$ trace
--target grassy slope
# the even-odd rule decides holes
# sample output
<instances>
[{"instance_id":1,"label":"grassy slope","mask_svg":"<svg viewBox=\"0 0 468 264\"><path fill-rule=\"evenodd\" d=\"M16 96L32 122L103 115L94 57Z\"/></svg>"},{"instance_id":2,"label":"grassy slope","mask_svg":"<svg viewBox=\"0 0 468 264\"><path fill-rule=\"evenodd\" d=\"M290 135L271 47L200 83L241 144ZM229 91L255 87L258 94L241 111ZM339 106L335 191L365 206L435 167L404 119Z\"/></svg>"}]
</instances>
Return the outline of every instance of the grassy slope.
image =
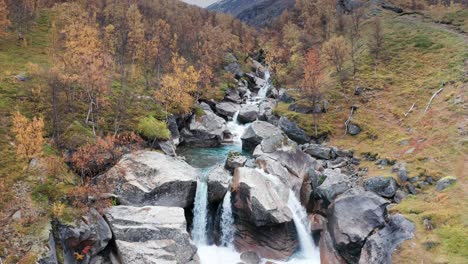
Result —
<instances>
[{"instance_id":1,"label":"grassy slope","mask_svg":"<svg viewBox=\"0 0 468 264\"><path fill-rule=\"evenodd\" d=\"M394 263L466 263L468 248L468 219L462 214L468 210L465 190L466 180L465 165L468 161L466 136L459 134L459 127L466 126L465 120L467 112L463 104L454 105L454 98L466 95L467 83L464 62L468 57L466 37L459 33L435 24L424 22L417 17L398 17L390 13L383 13L386 45L385 60L379 67L377 80L375 79L371 60L365 52L361 58L359 84L367 89L362 96L352 96L348 101L334 100L333 90L331 96L331 111L321 118L321 130L332 130L332 135L330 144L353 150L357 153L370 152L378 153L379 157L407 161L410 177L419 176L423 178L427 175L437 179L446 176L454 176L458 178L458 184L441 194L435 194L435 187L431 186L418 195L410 198L391 210L404 214L417 225L416 239L408 242L397 252ZM363 132L356 137L344 136L344 122L349 114L350 105L358 105L359 109L352 120L363 128ZM287 104L280 104L276 110L278 113L292 117L312 135L313 134L312 117L287 111ZM362 166L370 168L367 177L382 175L391 175L390 167L380 168L373 163L364 161ZM439 96L435 98L429 111L423 113L432 94L440 88L442 82L450 82ZM422 222L425 217L431 218L437 229L431 231L424 230ZM424 242L435 241L436 245L430 249L424 248ZM415 110L404 118L404 113L415 103ZM365 24L363 36L370 29Z\"/></svg>"}]
</instances>

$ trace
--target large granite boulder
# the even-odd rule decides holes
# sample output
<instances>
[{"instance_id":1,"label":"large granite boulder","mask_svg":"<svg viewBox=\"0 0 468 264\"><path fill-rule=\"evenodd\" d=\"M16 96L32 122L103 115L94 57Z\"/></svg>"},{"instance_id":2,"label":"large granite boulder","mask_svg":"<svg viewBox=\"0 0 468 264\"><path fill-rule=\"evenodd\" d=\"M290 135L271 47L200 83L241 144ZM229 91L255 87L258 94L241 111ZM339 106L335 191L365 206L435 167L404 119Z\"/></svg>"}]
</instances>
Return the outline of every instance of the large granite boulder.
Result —
<instances>
[{"instance_id":1,"label":"large granite boulder","mask_svg":"<svg viewBox=\"0 0 468 264\"><path fill-rule=\"evenodd\" d=\"M106 216L114 235L118 253L123 263L148 263L152 264L169 263L186 263L193 261L192 263L197 263L196 247L192 242L188 232L183 208L171 207L148 206L144 207L120 206L116 206L109 209Z\"/></svg>"},{"instance_id":2,"label":"large granite boulder","mask_svg":"<svg viewBox=\"0 0 468 264\"><path fill-rule=\"evenodd\" d=\"M188 164L184 161L163 154L158 152L146 151L142 151L124 155L117 164L106 173L100 176L99 180L108 183L113 188L113 192L118 195L121 200L136 205L150 205L171 206L187 208L193 204L196 188L197 178L199 171Z\"/></svg>"},{"instance_id":3,"label":"large granite boulder","mask_svg":"<svg viewBox=\"0 0 468 264\"><path fill-rule=\"evenodd\" d=\"M273 112L276 106L276 101L271 99L269 99L261 102L259 105L258 119L262 121L265 121L274 125L276 125L278 121L278 119Z\"/></svg>"},{"instance_id":4,"label":"large granite boulder","mask_svg":"<svg viewBox=\"0 0 468 264\"><path fill-rule=\"evenodd\" d=\"M341 173L339 169L325 169L322 175L325 179L324 179L322 184L316 189L316 192L325 202L330 203L339 195L347 191L350 187L350 183L349 179L347 175Z\"/></svg>"},{"instance_id":5,"label":"large granite boulder","mask_svg":"<svg viewBox=\"0 0 468 264\"><path fill-rule=\"evenodd\" d=\"M222 118L211 112L207 111L204 115L200 117L195 115L192 116L188 127L182 130L182 135L186 143L191 145L203 147L212 147L219 146L223 141L225 134L227 131L226 121Z\"/></svg>"},{"instance_id":6,"label":"large granite boulder","mask_svg":"<svg viewBox=\"0 0 468 264\"><path fill-rule=\"evenodd\" d=\"M414 224L409 221L399 214L389 216L389 223L382 229L368 237L362 249L359 261L359 264L376 263L392 263L391 258L394 251L404 240L411 239L414 235L415 228Z\"/></svg>"},{"instance_id":7,"label":"large granite boulder","mask_svg":"<svg viewBox=\"0 0 468 264\"><path fill-rule=\"evenodd\" d=\"M272 225L286 223L292 221L292 213L287 205L288 192L286 187L282 185L277 177L264 173L257 169L242 167L235 170L232 187L233 193L236 198L235 209L246 211L250 216L250 221L258 226Z\"/></svg>"},{"instance_id":8,"label":"large granite boulder","mask_svg":"<svg viewBox=\"0 0 468 264\"><path fill-rule=\"evenodd\" d=\"M219 102L221 103L217 103L215 107L216 109L216 113L226 118L232 117L234 116L236 112L240 110L240 105L232 102Z\"/></svg>"},{"instance_id":9,"label":"large granite boulder","mask_svg":"<svg viewBox=\"0 0 468 264\"><path fill-rule=\"evenodd\" d=\"M332 159L333 155L332 149L331 147L327 147L319 144L305 144L303 148L304 152L308 153L310 155L315 158L320 159L328 160Z\"/></svg>"},{"instance_id":10,"label":"large granite boulder","mask_svg":"<svg viewBox=\"0 0 468 264\"><path fill-rule=\"evenodd\" d=\"M291 256L297 247L297 242L294 224L292 221L292 213L287 206L289 191L275 176L267 174L258 169L242 167L236 169L233 180L232 188L233 200L233 210L236 226L234 241L236 249L240 251L252 251L257 252L262 258L277 259L285 259Z\"/></svg>"},{"instance_id":11,"label":"large granite boulder","mask_svg":"<svg viewBox=\"0 0 468 264\"><path fill-rule=\"evenodd\" d=\"M208 190L208 201L211 203L217 203L222 201L228 189L231 178L230 174L224 167L220 165L211 170L207 176Z\"/></svg>"},{"instance_id":12,"label":"large granite boulder","mask_svg":"<svg viewBox=\"0 0 468 264\"><path fill-rule=\"evenodd\" d=\"M258 117L259 107L255 104L244 104L246 105L242 105L237 118L237 121L242 124L250 123L255 121Z\"/></svg>"},{"instance_id":13,"label":"large granite boulder","mask_svg":"<svg viewBox=\"0 0 468 264\"><path fill-rule=\"evenodd\" d=\"M241 137L243 149L248 150L253 150L257 145L261 143L264 138L271 136L278 135L282 134L281 130L273 125L269 123L262 121L255 121L249 126Z\"/></svg>"},{"instance_id":14,"label":"large granite boulder","mask_svg":"<svg viewBox=\"0 0 468 264\"><path fill-rule=\"evenodd\" d=\"M385 226L385 218L387 213L386 206L390 203L381 197L372 192L366 191L360 188L353 188L338 196L328 208L328 227L336 248L340 252L341 256L351 263L357 263L363 246L367 238L376 229Z\"/></svg>"},{"instance_id":15,"label":"large granite boulder","mask_svg":"<svg viewBox=\"0 0 468 264\"><path fill-rule=\"evenodd\" d=\"M386 198L392 198L395 194L397 189L397 185L395 180L391 177L387 177L379 176L377 177L373 177L369 179L367 179L364 183L364 187L366 190L374 192L379 195Z\"/></svg>"},{"instance_id":16,"label":"large granite boulder","mask_svg":"<svg viewBox=\"0 0 468 264\"><path fill-rule=\"evenodd\" d=\"M286 134L289 138L295 141L300 144L308 143L311 139L304 130L299 127L296 123L283 116L279 120L278 124L280 127Z\"/></svg>"},{"instance_id":17,"label":"large granite boulder","mask_svg":"<svg viewBox=\"0 0 468 264\"><path fill-rule=\"evenodd\" d=\"M255 149L253 155L258 159L257 162L261 168L270 174L278 176L284 183L287 186L294 191L296 195L300 197L303 203L307 205L307 202L301 198L310 194L311 190L309 187L307 193L303 193L302 189L307 186L303 184L310 169L317 167L317 161L309 155L303 152L297 144L283 135L278 134L265 138Z\"/></svg>"}]
</instances>

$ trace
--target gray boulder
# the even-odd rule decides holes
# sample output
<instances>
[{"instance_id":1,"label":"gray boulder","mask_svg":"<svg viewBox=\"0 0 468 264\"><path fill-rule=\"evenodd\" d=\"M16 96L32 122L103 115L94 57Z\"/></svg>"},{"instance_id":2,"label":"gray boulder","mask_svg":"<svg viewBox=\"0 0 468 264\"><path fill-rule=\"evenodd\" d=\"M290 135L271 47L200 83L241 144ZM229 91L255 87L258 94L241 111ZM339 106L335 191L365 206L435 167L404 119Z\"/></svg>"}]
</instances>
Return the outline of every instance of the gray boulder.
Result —
<instances>
[{"instance_id":1,"label":"gray boulder","mask_svg":"<svg viewBox=\"0 0 468 264\"><path fill-rule=\"evenodd\" d=\"M372 231L385 225L385 218L387 213L386 206L390 203L381 197L372 192L366 191L360 188L353 188L337 197L334 202L330 205L327 213L329 222L328 226L337 249L346 260L351 263L357 263L363 246L367 238Z\"/></svg>"},{"instance_id":2,"label":"gray boulder","mask_svg":"<svg viewBox=\"0 0 468 264\"><path fill-rule=\"evenodd\" d=\"M222 166L218 166L211 170L207 177L208 185L208 199L210 203L214 203L221 202L225 195L228 190L229 184L231 177L230 173Z\"/></svg>"},{"instance_id":3,"label":"gray boulder","mask_svg":"<svg viewBox=\"0 0 468 264\"><path fill-rule=\"evenodd\" d=\"M269 123L262 121L255 121L248 127L244 133L241 138L242 142L242 148L246 150L253 150L257 145L261 143L263 139L272 136L279 135L282 133L280 129Z\"/></svg>"},{"instance_id":4,"label":"gray boulder","mask_svg":"<svg viewBox=\"0 0 468 264\"><path fill-rule=\"evenodd\" d=\"M447 176L437 181L436 187L437 191L441 191L445 189L454 184L457 180L455 177Z\"/></svg>"},{"instance_id":5,"label":"gray boulder","mask_svg":"<svg viewBox=\"0 0 468 264\"><path fill-rule=\"evenodd\" d=\"M247 161L247 157L244 156L239 153L235 153L231 152L228 156L227 161L226 159L225 167L229 172L234 173L235 169L239 167L243 167L246 163Z\"/></svg>"},{"instance_id":6,"label":"gray boulder","mask_svg":"<svg viewBox=\"0 0 468 264\"><path fill-rule=\"evenodd\" d=\"M291 139L295 141L300 144L308 143L311 139L304 130L299 127L296 123L283 116L279 120L278 124L280 127L286 134Z\"/></svg>"},{"instance_id":7,"label":"gray boulder","mask_svg":"<svg viewBox=\"0 0 468 264\"><path fill-rule=\"evenodd\" d=\"M226 118L231 117L233 117L236 112L240 110L240 105L232 102L221 102L216 104L216 113Z\"/></svg>"},{"instance_id":8,"label":"gray boulder","mask_svg":"<svg viewBox=\"0 0 468 264\"><path fill-rule=\"evenodd\" d=\"M249 88L250 88L255 91L257 91L267 84L267 81L263 79L256 76L256 74L252 73L248 73L243 76L246 76L249 80Z\"/></svg>"},{"instance_id":9,"label":"gray boulder","mask_svg":"<svg viewBox=\"0 0 468 264\"><path fill-rule=\"evenodd\" d=\"M63 256L66 263L74 263L74 252L77 252L90 245L90 256L93 256L104 250L112 238L112 232L109 226L102 216L94 209L93 209L85 216L75 226L58 224L58 235L62 245L63 251Z\"/></svg>"},{"instance_id":10,"label":"gray boulder","mask_svg":"<svg viewBox=\"0 0 468 264\"><path fill-rule=\"evenodd\" d=\"M292 219L292 213L287 206L288 196L289 191L276 176L267 174L258 169L242 167L236 169L233 180L232 189L233 215L234 213L236 231L234 237L234 244L236 249L241 252L248 251L253 251L259 254L262 258L271 259L286 259L292 255L297 248L297 239L295 233L295 229Z\"/></svg>"},{"instance_id":11,"label":"gray boulder","mask_svg":"<svg viewBox=\"0 0 468 264\"><path fill-rule=\"evenodd\" d=\"M191 145L203 147L212 147L220 145L223 142L225 134L227 130L226 121L222 118L211 112L206 112L206 114L200 117L193 115L190 120L189 127L182 130L182 135L186 143Z\"/></svg>"},{"instance_id":12,"label":"gray boulder","mask_svg":"<svg viewBox=\"0 0 468 264\"><path fill-rule=\"evenodd\" d=\"M374 177L366 180L364 183L364 187L367 191L371 191L374 192L379 195L386 198L392 198L395 194L397 189L397 185L395 180L391 177L387 177L379 176L378 177Z\"/></svg>"},{"instance_id":13,"label":"gray boulder","mask_svg":"<svg viewBox=\"0 0 468 264\"><path fill-rule=\"evenodd\" d=\"M239 123L244 124L254 122L258 117L259 107L255 104L245 104L244 106L243 104L239 112L239 114L237 120Z\"/></svg>"},{"instance_id":14,"label":"gray boulder","mask_svg":"<svg viewBox=\"0 0 468 264\"><path fill-rule=\"evenodd\" d=\"M296 103L292 103L294 104L289 105L288 110L293 111L299 113L305 114L309 114L314 113L314 107L306 106L301 105Z\"/></svg>"},{"instance_id":15,"label":"gray boulder","mask_svg":"<svg viewBox=\"0 0 468 264\"><path fill-rule=\"evenodd\" d=\"M154 205L182 207L187 208L193 204L196 188L198 170L192 167L184 161L163 154L158 152L144 151L124 155L117 164L106 173L100 176L99 180L106 181L113 188L113 192L126 202L138 205Z\"/></svg>"},{"instance_id":16,"label":"gray boulder","mask_svg":"<svg viewBox=\"0 0 468 264\"><path fill-rule=\"evenodd\" d=\"M361 132L361 128L357 124L351 123L350 123L347 128L348 133L353 136L357 135Z\"/></svg>"},{"instance_id":17,"label":"gray boulder","mask_svg":"<svg viewBox=\"0 0 468 264\"><path fill-rule=\"evenodd\" d=\"M332 159L333 155L332 150L332 148L328 147L318 144L306 144L308 145L304 145L303 150L310 155L315 158L321 159L328 160Z\"/></svg>"},{"instance_id":18,"label":"gray boulder","mask_svg":"<svg viewBox=\"0 0 468 264\"><path fill-rule=\"evenodd\" d=\"M317 188L316 193L323 199L327 202L330 203L339 195L347 191L350 187L350 182L348 176L341 173L339 169L325 169L322 176L326 178L321 185Z\"/></svg>"},{"instance_id":19,"label":"gray boulder","mask_svg":"<svg viewBox=\"0 0 468 264\"><path fill-rule=\"evenodd\" d=\"M255 60L252 60L252 63L257 75L262 78L265 79L265 73L269 70L259 62Z\"/></svg>"},{"instance_id":20,"label":"gray boulder","mask_svg":"<svg viewBox=\"0 0 468 264\"><path fill-rule=\"evenodd\" d=\"M233 183L232 187L234 195L239 202L235 203L236 210L240 210L250 215L250 221L257 226L273 225L290 222L292 219L292 213L287 205L287 199L288 193L286 187L281 185L279 181L276 177L265 174L256 169L241 167L243 168L237 168L234 174Z\"/></svg>"},{"instance_id":21,"label":"gray boulder","mask_svg":"<svg viewBox=\"0 0 468 264\"><path fill-rule=\"evenodd\" d=\"M287 90L283 88L280 88L278 92L278 100L281 102L287 103L291 103L295 101L291 95L290 96Z\"/></svg>"},{"instance_id":22,"label":"gray boulder","mask_svg":"<svg viewBox=\"0 0 468 264\"><path fill-rule=\"evenodd\" d=\"M409 221L399 214L389 216L389 222L385 227L369 237L366 241L362 249L359 261L359 264L376 263L392 263L392 254L395 250L404 240L411 239L414 235L415 228L414 224Z\"/></svg>"},{"instance_id":23,"label":"gray boulder","mask_svg":"<svg viewBox=\"0 0 468 264\"><path fill-rule=\"evenodd\" d=\"M259 106L258 118L259 120L268 122L274 125L276 125L278 118L274 115L273 111L276 106L276 101L269 99L270 100L265 100L260 103Z\"/></svg>"},{"instance_id":24,"label":"gray boulder","mask_svg":"<svg viewBox=\"0 0 468 264\"><path fill-rule=\"evenodd\" d=\"M184 212L183 208L150 206L143 207L117 206L109 209L106 216L114 234L118 253L123 263L152 263L156 264L165 263L188 263L197 259L196 253L197 249L191 240L187 228Z\"/></svg>"},{"instance_id":25,"label":"gray boulder","mask_svg":"<svg viewBox=\"0 0 468 264\"><path fill-rule=\"evenodd\" d=\"M240 256L240 259L246 264L259 264L261 263L261 259L259 255L256 252L252 251L245 251L247 252L243 252Z\"/></svg>"},{"instance_id":26,"label":"gray boulder","mask_svg":"<svg viewBox=\"0 0 468 264\"><path fill-rule=\"evenodd\" d=\"M239 104L242 102L242 99L240 95L239 90L235 89L230 89L226 92L225 99L227 101L228 101Z\"/></svg>"}]
</instances>

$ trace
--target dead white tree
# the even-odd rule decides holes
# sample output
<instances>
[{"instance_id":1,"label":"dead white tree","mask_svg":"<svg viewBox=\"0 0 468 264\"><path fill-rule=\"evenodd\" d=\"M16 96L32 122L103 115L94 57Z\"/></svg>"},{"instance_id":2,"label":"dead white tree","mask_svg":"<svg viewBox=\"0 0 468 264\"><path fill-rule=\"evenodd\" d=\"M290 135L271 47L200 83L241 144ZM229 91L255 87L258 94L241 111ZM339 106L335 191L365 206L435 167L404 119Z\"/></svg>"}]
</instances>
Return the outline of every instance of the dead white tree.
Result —
<instances>
[{"instance_id":1,"label":"dead white tree","mask_svg":"<svg viewBox=\"0 0 468 264\"><path fill-rule=\"evenodd\" d=\"M404 116L407 117L413 110L415 106L415 104L414 102L408 111L404 113Z\"/></svg>"},{"instance_id":2,"label":"dead white tree","mask_svg":"<svg viewBox=\"0 0 468 264\"><path fill-rule=\"evenodd\" d=\"M345 123L345 131L344 135L346 135L348 131L349 124L351 123L352 119L353 116L355 111L356 111L358 107L354 105L350 107L352 108L351 109L350 114L348 118Z\"/></svg>"},{"instance_id":3,"label":"dead white tree","mask_svg":"<svg viewBox=\"0 0 468 264\"><path fill-rule=\"evenodd\" d=\"M442 81L441 88L439 90L434 93L430 99L424 112L426 113L429 109L432 103L432 102L437 95L441 93L444 89L445 84L447 83L443 82Z\"/></svg>"}]
</instances>

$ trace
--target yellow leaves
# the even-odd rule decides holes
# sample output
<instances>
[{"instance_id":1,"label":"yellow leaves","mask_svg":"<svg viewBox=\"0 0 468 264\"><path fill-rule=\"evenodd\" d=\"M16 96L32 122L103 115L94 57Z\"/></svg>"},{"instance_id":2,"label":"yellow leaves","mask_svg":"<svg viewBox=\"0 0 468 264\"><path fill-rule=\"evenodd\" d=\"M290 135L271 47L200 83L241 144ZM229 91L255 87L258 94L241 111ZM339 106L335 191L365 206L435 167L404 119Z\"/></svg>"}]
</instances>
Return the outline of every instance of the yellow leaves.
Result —
<instances>
[{"instance_id":1,"label":"yellow leaves","mask_svg":"<svg viewBox=\"0 0 468 264\"><path fill-rule=\"evenodd\" d=\"M29 120L19 112L16 112L13 117L13 123L12 132L14 133L16 141L16 151L18 156L23 159L29 161L35 157L39 156L42 152L42 148L44 143L44 122L42 117L40 118L34 117L31 121Z\"/></svg>"},{"instance_id":2,"label":"yellow leaves","mask_svg":"<svg viewBox=\"0 0 468 264\"><path fill-rule=\"evenodd\" d=\"M142 16L136 4L132 4L127 11L126 16L127 22L129 27L128 40L129 49L132 55L132 60L137 61L143 59L144 53L145 33L144 29L144 25L142 21Z\"/></svg>"},{"instance_id":3,"label":"yellow leaves","mask_svg":"<svg viewBox=\"0 0 468 264\"><path fill-rule=\"evenodd\" d=\"M191 94L197 91L197 85L200 79L200 73L192 66L187 66L187 61L182 57L177 54L174 54L172 60L172 72L163 76L162 81L162 86L155 94L155 99L161 102L165 107L167 111L174 113L186 113L190 111L194 100Z\"/></svg>"},{"instance_id":4,"label":"yellow leaves","mask_svg":"<svg viewBox=\"0 0 468 264\"><path fill-rule=\"evenodd\" d=\"M322 45L321 53L322 53L324 59L330 63L330 64L335 66L336 72L340 74L343 70L343 66L345 61L348 56L350 49L349 45L346 40L343 36L334 36Z\"/></svg>"},{"instance_id":5,"label":"yellow leaves","mask_svg":"<svg viewBox=\"0 0 468 264\"><path fill-rule=\"evenodd\" d=\"M52 205L51 212L54 218L60 218L64 215L65 211L65 204L60 202L54 202Z\"/></svg>"}]
</instances>

